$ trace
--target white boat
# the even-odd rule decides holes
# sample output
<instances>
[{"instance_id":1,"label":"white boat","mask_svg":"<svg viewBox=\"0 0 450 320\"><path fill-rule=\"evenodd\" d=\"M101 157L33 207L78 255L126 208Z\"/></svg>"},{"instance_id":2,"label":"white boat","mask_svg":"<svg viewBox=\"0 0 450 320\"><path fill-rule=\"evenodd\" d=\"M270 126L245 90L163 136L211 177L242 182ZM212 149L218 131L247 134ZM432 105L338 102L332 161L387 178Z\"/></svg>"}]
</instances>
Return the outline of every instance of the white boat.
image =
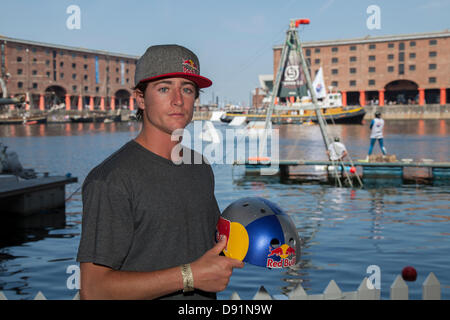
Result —
<instances>
[{"instance_id":1,"label":"white boat","mask_svg":"<svg viewBox=\"0 0 450 320\"><path fill-rule=\"evenodd\" d=\"M210 142L214 144L216 144L220 143L220 138L218 133L216 129L211 121L205 121L203 127L203 129L199 136L199 139L206 142Z\"/></svg>"},{"instance_id":2,"label":"white boat","mask_svg":"<svg viewBox=\"0 0 450 320\"><path fill-rule=\"evenodd\" d=\"M210 121L221 121L221 116L226 113L223 111L213 111L212 116L211 115Z\"/></svg>"},{"instance_id":3,"label":"white boat","mask_svg":"<svg viewBox=\"0 0 450 320\"><path fill-rule=\"evenodd\" d=\"M247 118L246 117L245 115L240 117L235 117L229 124L229 126L239 126L245 123Z\"/></svg>"}]
</instances>

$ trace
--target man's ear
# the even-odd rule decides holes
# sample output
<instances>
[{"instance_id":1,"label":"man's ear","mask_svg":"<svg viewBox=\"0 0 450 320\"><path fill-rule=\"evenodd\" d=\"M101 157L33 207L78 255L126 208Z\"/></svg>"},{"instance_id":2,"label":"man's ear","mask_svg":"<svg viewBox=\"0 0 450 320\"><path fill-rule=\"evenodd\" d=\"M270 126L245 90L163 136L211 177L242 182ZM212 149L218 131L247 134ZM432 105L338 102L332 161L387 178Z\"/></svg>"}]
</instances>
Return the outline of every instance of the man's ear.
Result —
<instances>
[{"instance_id":1,"label":"man's ear","mask_svg":"<svg viewBox=\"0 0 450 320\"><path fill-rule=\"evenodd\" d=\"M144 96L143 92L138 89L137 89L133 91L134 98L136 99L137 104L139 108L144 110L145 109L145 105Z\"/></svg>"}]
</instances>

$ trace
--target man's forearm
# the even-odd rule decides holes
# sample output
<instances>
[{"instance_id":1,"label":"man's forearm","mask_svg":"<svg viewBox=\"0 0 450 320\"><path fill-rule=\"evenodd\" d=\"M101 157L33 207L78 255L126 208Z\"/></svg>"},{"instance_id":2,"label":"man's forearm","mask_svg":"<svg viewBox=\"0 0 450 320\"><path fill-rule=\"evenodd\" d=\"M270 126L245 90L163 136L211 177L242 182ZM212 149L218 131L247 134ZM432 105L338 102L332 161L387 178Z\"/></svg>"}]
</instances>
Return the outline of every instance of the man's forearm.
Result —
<instances>
[{"instance_id":1,"label":"man's forearm","mask_svg":"<svg viewBox=\"0 0 450 320\"><path fill-rule=\"evenodd\" d=\"M130 299L134 300L143 299L154 299L183 289L183 281L180 268L176 267L157 271L147 272L118 271L88 263L90 264L81 264L81 288L80 293L81 299Z\"/></svg>"}]
</instances>

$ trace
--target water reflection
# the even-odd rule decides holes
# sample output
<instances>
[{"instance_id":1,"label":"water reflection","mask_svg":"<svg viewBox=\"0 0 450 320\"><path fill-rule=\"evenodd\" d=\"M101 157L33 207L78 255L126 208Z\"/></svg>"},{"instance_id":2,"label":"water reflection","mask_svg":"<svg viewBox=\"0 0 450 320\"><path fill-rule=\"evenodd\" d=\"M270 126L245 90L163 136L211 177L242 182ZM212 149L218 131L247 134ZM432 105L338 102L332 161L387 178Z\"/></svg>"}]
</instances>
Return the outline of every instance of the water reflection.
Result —
<instances>
[{"instance_id":1,"label":"water reflection","mask_svg":"<svg viewBox=\"0 0 450 320\"><path fill-rule=\"evenodd\" d=\"M2 213L2 217L0 227L0 249L5 247L14 246L18 246L31 241L39 241L49 236L49 231L55 229L62 229L66 226L65 209L63 208L40 214L35 214L28 216L21 217Z\"/></svg>"},{"instance_id":2,"label":"water reflection","mask_svg":"<svg viewBox=\"0 0 450 320\"><path fill-rule=\"evenodd\" d=\"M57 230L63 230L66 226L65 209L56 209L51 211L39 214L35 214L24 217L2 213L2 217L0 225L0 273L16 280L5 282L0 280L0 291L7 290L14 293L19 296L27 295L27 290L30 290L29 277L21 274L26 274L27 265L18 262L30 258L33 252L29 252L29 255L16 255L15 250L9 249L12 247L18 247L51 238L67 238L72 236L65 234L51 234ZM17 263L13 262L17 260Z\"/></svg>"},{"instance_id":3,"label":"water reflection","mask_svg":"<svg viewBox=\"0 0 450 320\"><path fill-rule=\"evenodd\" d=\"M371 236L367 237L373 240L381 240L385 238L382 234L383 226L382 227L383 220L384 208L383 193L378 190L369 190L372 197L370 204L369 214L370 214L372 221L372 225L370 231ZM377 247L376 241L373 246Z\"/></svg>"},{"instance_id":4,"label":"water reflection","mask_svg":"<svg viewBox=\"0 0 450 320\"><path fill-rule=\"evenodd\" d=\"M33 137L60 136L71 136L85 134L94 134L102 132L108 133L125 132L136 132L140 130L140 123L136 122L125 122L123 123L114 122L110 123L54 123L46 124L24 125L0 125L0 137Z\"/></svg>"}]
</instances>

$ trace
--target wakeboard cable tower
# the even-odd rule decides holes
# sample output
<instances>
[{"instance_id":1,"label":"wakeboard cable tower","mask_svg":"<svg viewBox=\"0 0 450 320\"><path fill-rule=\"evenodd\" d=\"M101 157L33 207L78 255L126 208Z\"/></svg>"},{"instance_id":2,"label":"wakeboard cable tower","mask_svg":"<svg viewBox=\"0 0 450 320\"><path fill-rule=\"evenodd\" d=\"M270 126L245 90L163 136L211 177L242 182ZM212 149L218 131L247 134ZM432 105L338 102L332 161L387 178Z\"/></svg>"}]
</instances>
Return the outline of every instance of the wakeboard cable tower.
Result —
<instances>
[{"instance_id":1,"label":"wakeboard cable tower","mask_svg":"<svg viewBox=\"0 0 450 320\"><path fill-rule=\"evenodd\" d=\"M313 86L310 75L309 70L304 57L302 45L299 38L297 28L301 25L306 25L310 23L310 19L292 19L290 22L289 28L286 34L286 39L283 46L281 56L271 97L269 107L266 114L265 127L259 151L260 157L264 156L268 132L271 128L272 115L275 109L275 103L280 93L282 85L282 80L285 76L287 64L292 51L294 57L294 61L299 61L301 70L297 70L297 77L301 77L302 72L306 81L306 86L310 93L313 106L318 122L323 140L325 148L327 151L331 142L327 132L327 125L321 112L320 109L315 89ZM339 186L342 186L336 167L333 165L336 178L339 183ZM350 185L353 186L350 178L347 173L343 170ZM362 187L362 183L357 175L358 182ZM343 161L341 159L340 161L342 166Z\"/></svg>"}]
</instances>

